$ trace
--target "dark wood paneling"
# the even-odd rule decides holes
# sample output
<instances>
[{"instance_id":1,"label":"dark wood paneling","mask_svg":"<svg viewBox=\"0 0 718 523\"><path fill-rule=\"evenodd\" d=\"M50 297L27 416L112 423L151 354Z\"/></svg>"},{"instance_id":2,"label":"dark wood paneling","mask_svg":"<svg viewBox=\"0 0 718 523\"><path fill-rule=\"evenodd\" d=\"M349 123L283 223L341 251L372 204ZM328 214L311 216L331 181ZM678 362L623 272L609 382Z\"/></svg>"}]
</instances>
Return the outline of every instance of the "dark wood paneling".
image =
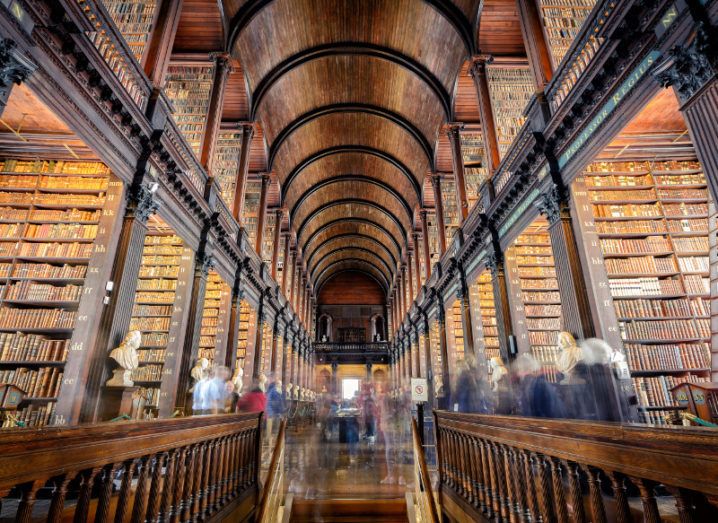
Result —
<instances>
[{"instance_id":1,"label":"dark wood paneling","mask_svg":"<svg viewBox=\"0 0 718 523\"><path fill-rule=\"evenodd\" d=\"M351 271L353 272L343 272L333 277L324 285L319 294L318 301L319 305L340 304L356 304L381 305L385 303L385 297L381 288L375 281L364 274Z\"/></svg>"}]
</instances>

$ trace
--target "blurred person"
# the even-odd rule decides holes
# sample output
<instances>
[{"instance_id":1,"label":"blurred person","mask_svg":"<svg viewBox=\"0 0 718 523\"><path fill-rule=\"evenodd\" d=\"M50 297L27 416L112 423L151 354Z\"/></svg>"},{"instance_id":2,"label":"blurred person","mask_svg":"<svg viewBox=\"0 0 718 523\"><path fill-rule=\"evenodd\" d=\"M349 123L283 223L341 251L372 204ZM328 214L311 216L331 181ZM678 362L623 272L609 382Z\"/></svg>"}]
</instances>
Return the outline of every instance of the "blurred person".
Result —
<instances>
[{"instance_id":1,"label":"blurred person","mask_svg":"<svg viewBox=\"0 0 718 523\"><path fill-rule=\"evenodd\" d=\"M282 384L281 380L277 380L273 377L268 387L266 395L266 426L267 444L270 444L274 428L278 426L279 422L286 412L286 406L282 391Z\"/></svg>"},{"instance_id":2,"label":"blurred person","mask_svg":"<svg viewBox=\"0 0 718 523\"><path fill-rule=\"evenodd\" d=\"M495 404L494 413L506 415L512 413L513 409L511 397L509 378L509 374L508 370L500 357L492 357L488 363L490 375L491 390L495 396Z\"/></svg>"},{"instance_id":3,"label":"blurred person","mask_svg":"<svg viewBox=\"0 0 718 523\"><path fill-rule=\"evenodd\" d=\"M487 384L479 374L474 356L470 354L466 354L464 360L458 363L457 367L461 369L453 395L453 399L455 408L458 412L475 413L483 413L485 414L490 412L490 401Z\"/></svg>"},{"instance_id":4,"label":"blurred person","mask_svg":"<svg viewBox=\"0 0 718 523\"><path fill-rule=\"evenodd\" d=\"M381 413L381 424L384 438L387 475L380 483L383 484L395 484L404 485L405 481L401 472L400 465L400 453L402 449L403 437L405 428L409 424L406 418L405 405L405 394L400 390L393 394L384 394L383 399Z\"/></svg>"},{"instance_id":5,"label":"blurred person","mask_svg":"<svg viewBox=\"0 0 718 523\"><path fill-rule=\"evenodd\" d=\"M376 437L376 424L377 408L373 393L370 391L363 400L362 411L364 423L365 435L370 444L374 444Z\"/></svg>"},{"instance_id":6,"label":"blurred person","mask_svg":"<svg viewBox=\"0 0 718 523\"><path fill-rule=\"evenodd\" d=\"M238 410L241 412L265 412L267 400L263 391L262 391L258 380L253 380L250 391L242 395L238 403Z\"/></svg>"},{"instance_id":7,"label":"blurred person","mask_svg":"<svg viewBox=\"0 0 718 523\"><path fill-rule=\"evenodd\" d=\"M205 415L210 413L209 394L210 376L208 372L204 372L200 375L197 375L195 383L192 390L193 396L193 403L192 407L194 415Z\"/></svg>"},{"instance_id":8,"label":"blurred person","mask_svg":"<svg viewBox=\"0 0 718 523\"><path fill-rule=\"evenodd\" d=\"M227 401L230 395L230 391L227 384L229 381L230 375L229 368L222 366L218 366L213 369L211 378L206 388L206 404L210 414L220 414L225 412Z\"/></svg>"},{"instance_id":9,"label":"blurred person","mask_svg":"<svg viewBox=\"0 0 718 523\"><path fill-rule=\"evenodd\" d=\"M554 385L548 381L541 370L541 366L535 358L528 354L521 354L514 362L513 366L515 375L517 379L517 400L519 413L524 416L552 418L563 418L567 416L563 402Z\"/></svg>"}]
</instances>

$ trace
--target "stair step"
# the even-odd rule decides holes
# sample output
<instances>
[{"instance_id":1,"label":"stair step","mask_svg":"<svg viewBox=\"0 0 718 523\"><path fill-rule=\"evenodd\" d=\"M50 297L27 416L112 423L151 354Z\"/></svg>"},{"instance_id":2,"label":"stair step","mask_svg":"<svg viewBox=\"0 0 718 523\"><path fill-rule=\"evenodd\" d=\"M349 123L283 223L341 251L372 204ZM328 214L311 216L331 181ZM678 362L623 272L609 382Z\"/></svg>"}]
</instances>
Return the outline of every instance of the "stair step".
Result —
<instances>
[{"instance_id":1,"label":"stair step","mask_svg":"<svg viewBox=\"0 0 718 523\"><path fill-rule=\"evenodd\" d=\"M408 523L406 500L402 498L386 500L352 499L299 499L295 498L292 503L290 521L294 523L304 523L320 521L324 523L356 523L370 521L380 523Z\"/></svg>"}]
</instances>

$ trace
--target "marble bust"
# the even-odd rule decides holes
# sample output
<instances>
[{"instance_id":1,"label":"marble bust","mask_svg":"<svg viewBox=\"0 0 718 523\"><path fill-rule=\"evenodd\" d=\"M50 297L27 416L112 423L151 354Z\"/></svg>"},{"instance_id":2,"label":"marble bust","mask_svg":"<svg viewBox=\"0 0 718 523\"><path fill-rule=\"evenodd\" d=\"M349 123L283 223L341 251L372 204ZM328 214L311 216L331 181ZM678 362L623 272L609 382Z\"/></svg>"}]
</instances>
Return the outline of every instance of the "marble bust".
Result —
<instances>
[{"instance_id":1,"label":"marble bust","mask_svg":"<svg viewBox=\"0 0 718 523\"><path fill-rule=\"evenodd\" d=\"M112 378L106 382L106 386L113 387L130 387L135 385L131 377L133 370L139 367L139 355L137 351L141 344L141 335L140 331L134 330L127 333L121 344L110 352L110 358L116 362L119 368L114 369Z\"/></svg>"}]
</instances>

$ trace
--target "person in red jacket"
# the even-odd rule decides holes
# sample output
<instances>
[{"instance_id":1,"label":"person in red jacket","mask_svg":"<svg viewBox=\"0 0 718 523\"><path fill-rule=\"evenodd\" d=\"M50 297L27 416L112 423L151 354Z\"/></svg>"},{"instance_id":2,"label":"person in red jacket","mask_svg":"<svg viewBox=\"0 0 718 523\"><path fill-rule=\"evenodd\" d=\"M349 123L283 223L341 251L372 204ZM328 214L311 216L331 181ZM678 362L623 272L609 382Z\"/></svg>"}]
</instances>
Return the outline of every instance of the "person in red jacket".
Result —
<instances>
[{"instance_id":1,"label":"person in red jacket","mask_svg":"<svg viewBox=\"0 0 718 523\"><path fill-rule=\"evenodd\" d=\"M267 400L265 394L261 389L258 381L254 380L250 391L242 395L237 405L239 412L265 412Z\"/></svg>"}]
</instances>

